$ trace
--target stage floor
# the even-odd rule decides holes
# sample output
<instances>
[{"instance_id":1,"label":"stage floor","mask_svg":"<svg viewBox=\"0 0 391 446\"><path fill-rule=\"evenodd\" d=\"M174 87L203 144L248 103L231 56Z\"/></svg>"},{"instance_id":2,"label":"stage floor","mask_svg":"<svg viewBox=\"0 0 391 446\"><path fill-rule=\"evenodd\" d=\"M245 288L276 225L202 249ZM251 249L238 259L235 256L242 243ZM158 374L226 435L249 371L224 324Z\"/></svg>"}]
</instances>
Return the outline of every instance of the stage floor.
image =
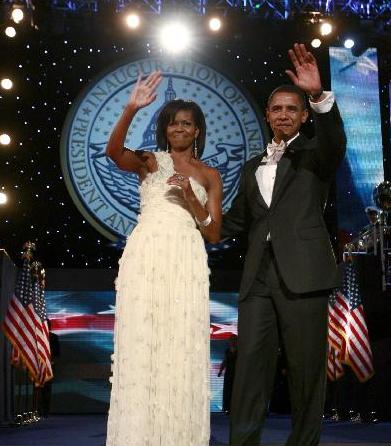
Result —
<instances>
[{"instance_id":1,"label":"stage floor","mask_svg":"<svg viewBox=\"0 0 391 446\"><path fill-rule=\"evenodd\" d=\"M106 416L100 415L53 415L47 419L31 425L20 427L9 427L1 426L0 431L0 446L73 446L77 445L88 446L104 446L106 431ZM354 424L342 422L338 423L324 423L321 446L391 446L391 423L367 424ZM283 446L290 428L290 418L285 416L269 416L264 430L262 446ZM212 414L212 435L211 446L222 446L228 444L228 417L222 414Z\"/></svg>"}]
</instances>

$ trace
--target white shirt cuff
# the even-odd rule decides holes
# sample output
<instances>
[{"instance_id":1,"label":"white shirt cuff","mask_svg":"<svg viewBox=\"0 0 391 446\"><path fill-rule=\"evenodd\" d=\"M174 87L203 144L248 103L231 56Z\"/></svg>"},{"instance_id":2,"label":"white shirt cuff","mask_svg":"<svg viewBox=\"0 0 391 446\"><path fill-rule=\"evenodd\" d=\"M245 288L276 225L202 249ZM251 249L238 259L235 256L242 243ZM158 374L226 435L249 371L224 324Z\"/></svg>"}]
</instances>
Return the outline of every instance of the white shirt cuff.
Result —
<instances>
[{"instance_id":1,"label":"white shirt cuff","mask_svg":"<svg viewBox=\"0 0 391 446\"><path fill-rule=\"evenodd\" d=\"M335 97L333 92L331 91L324 91L325 98L321 101L316 103L309 100L310 105L313 110L317 113L326 113L330 111L335 101Z\"/></svg>"}]
</instances>

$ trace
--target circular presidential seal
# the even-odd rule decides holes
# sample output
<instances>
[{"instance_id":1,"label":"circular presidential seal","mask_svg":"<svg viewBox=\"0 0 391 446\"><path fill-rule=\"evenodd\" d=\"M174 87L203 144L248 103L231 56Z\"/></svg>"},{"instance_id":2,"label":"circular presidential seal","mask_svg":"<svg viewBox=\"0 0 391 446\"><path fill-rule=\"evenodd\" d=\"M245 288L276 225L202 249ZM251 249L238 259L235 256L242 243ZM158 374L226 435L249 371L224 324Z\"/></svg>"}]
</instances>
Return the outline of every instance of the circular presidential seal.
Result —
<instances>
[{"instance_id":1,"label":"circular presidential seal","mask_svg":"<svg viewBox=\"0 0 391 446\"><path fill-rule=\"evenodd\" d=\"M110 240L117 241L127 236L136 223L139 209L138 177L134 174L122 171L105 155L105 148L112 129L121 114L140 71L146 75L155 70L161 70L164 79L159 86L157 99L149 106L140 110L133 120L126 138L126 147L152 151L157 150L155 134L157 116L166 102L176 98L191 99L199 104L206 116L207 134L203 161L219 170L223 179L224 195L223 206L225 210L229 208L238 187L241 169L246 160L259 153L264 144L262 120L255 106L246 96L241 88L221 73L206 65L186 60L165 60L157 58L122 63L100 75L80 94L68 114L61 137L61 163L66 184L74 202L82 214L93 226Z\"/></svg>"}]
</instances>

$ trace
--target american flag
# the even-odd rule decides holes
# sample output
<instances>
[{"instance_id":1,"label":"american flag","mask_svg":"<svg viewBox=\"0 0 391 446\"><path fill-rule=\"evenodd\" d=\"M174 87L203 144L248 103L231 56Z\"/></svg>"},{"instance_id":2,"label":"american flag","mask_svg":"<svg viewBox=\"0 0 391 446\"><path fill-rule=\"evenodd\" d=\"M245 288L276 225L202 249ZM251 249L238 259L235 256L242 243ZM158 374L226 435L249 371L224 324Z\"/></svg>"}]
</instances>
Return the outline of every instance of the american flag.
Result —
<instances>
[{"instance_id":1,"label":"american flag","mask_svg":"<svg viewBox=\"0 0 391 446\"><path fill-rule=\"evenodd\" d=\"M37 355L36 330L36 315L34 310L33 303L30 260L32 255L30 250L34 249L34 244L28 242L25 246L26 250L23 255L23 265L18 274L15 293L10 302L7 311L3 324L5 334L11 343L13 348L11 360L14 365L19 366L27 367L31 379L35 382L37 382L39 370Z\"/></svg>"},{"instance_id":2,"label":"american flag","mask_svg":"<svg viewBox=\"0 0 391 446\"><path fill-rule=\"evenodd\" d=\"M44 281L42 277L43 272L42 265L38 262L33 262L32 266L33 270L33 293L35 314L37 315L36 330L36 339L38 354L39 371L38 378L38 384L42 385L53 378L51 363L51 354L49 340L49 332L47 319L46 304L44 294Z\"/></svg>"},{"instance_id":3,"label":"american flag","mask_svg":"<svg viewBox=\"0 0 391 446\"><path fill-rule=\"evenodd\" d=\"M363 382L369 379L374 373L373 364L373 358L369 340L369 336L365 318L363 306L359 288L357 273L352 262L348 262L344 264L344 277L342 290L338 290L334 292L329 301L329 314L328 335L329 345L328 376L332 379L336 379L343 374L342 363L350 366L360 381ZM332 355L334 362L330 356Z\"/></svg>"}]
</instances>

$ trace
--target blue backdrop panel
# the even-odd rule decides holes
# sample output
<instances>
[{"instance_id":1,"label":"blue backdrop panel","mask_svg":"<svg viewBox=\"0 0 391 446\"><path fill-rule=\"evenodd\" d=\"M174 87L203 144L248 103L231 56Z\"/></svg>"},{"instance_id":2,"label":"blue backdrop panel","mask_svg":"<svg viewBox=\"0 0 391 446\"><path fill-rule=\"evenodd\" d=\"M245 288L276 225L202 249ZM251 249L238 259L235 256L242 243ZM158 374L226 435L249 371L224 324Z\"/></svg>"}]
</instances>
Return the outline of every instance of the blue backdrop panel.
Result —
<instances>
[{"instance_id":1,"label":"blue backdrop panel","mask_svg":"<svg viewBox=\"0 0 391 446\"><path fill-rule=\"evenodd\" d=\"M379 92L377 50L372 48L367 49L360 57L352 56L351 50L343 48L330 48L330 64L332 89L335 93L344 123L347 136L347 155L338 172L337 181L338 226L341 234L345 239L360 230L367 222L364 210L366 206L373 204L372 194L375 186L384 179Z\"/></svg>"},{"instance_id":2,"label":"blue backdrop panel","mask_svg":"<svg viewBox=\"0 0 391 446\"><path fill-rule=\"evenodd\" d=\"M115 293L111 291L48 291L46 295L49 317L51 321L52 330L59 336L60 348L60 357L56 360L55 369L55 380L53 384L53 390L52 411L64 413L99 412L106 412L108 408L110 389L108 379L110 375L110 356L113 350L113 336L115 301ZM236 318L237 314L237 293L211 293L210 302L211 323L210 327L211 339L211 368L210 372L211 386L211 411L220 411L222 404L222 394L223 378L218 378L217 374L227 346L229 337L237 332Z\"/></svg>"}]
</instances>

